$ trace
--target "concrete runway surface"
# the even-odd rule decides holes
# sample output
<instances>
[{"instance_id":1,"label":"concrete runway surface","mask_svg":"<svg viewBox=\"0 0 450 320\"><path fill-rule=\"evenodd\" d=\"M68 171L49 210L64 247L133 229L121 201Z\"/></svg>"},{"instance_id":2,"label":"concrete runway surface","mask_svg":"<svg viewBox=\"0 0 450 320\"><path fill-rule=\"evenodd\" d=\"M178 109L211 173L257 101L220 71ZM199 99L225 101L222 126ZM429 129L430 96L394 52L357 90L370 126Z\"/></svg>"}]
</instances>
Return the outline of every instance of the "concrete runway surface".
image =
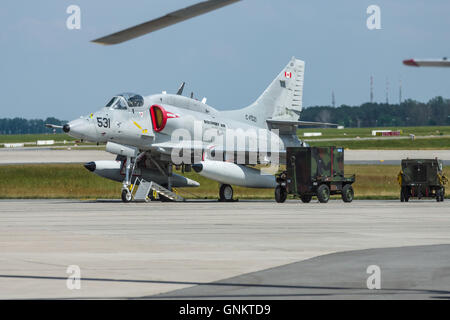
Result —
<instances>
[{"instance_id":1,"label":"concrete runway surface","mask_svg":"<svg viewBox=\"0 0 450 320\"><path fill-rule=\"evenodd\" d=\"M81 163L98 160L114 160L116 156L105 151L97 150L81 150L51 149L46 147L44 148L28 148L12 149L4 148L0 149L0 164L21 164L44 163ZM450 164L450 150L345 150L345 162L349 164L400 164L400 160L406 158L433 158L437 157L445 162L445 164Z\"/></svg>"},{"instance_id":2,"label":"concrete runway surface","mask_svg":"<svg viewBox=\"0 0 450 320\"><path fill-rule=\"evenodd\" d=\"M192 287L154 296L146 297L150 299L409 299L450 299L450 245L432 245L424 246L372 249L342 252L322 256L257 272L251 273L220 281ZM367 279L373 272L367 273L368 266L378 266L380 274L380 290L368 290Z\"/></svg>"},{"instance_id":3,"label":"concrete runway surface","mask_svg":"<svg viewBox=\"0 0 450 320\"><path fill-rule=\"evenodd\" d=\"M206 202L164 203L158 202L125 204L114 201L24 200L1 200L0 205L0 298L177 298L181 297L224 298L385 298L448 298L450 267L449 246L441 244L450 244L450 202L414 201L403 203L396 201L355 201L350 204L335 200L325 204L291 201L281 204L270 201L242 201L231 203ZM366 285L366 267L373 263L381 268L381 291L367 290ZM66 285L68 265L78 265L81 270L81 289L69 290ZM218 281L227 285L213 285Z\"/></svg>"}]
</instances>

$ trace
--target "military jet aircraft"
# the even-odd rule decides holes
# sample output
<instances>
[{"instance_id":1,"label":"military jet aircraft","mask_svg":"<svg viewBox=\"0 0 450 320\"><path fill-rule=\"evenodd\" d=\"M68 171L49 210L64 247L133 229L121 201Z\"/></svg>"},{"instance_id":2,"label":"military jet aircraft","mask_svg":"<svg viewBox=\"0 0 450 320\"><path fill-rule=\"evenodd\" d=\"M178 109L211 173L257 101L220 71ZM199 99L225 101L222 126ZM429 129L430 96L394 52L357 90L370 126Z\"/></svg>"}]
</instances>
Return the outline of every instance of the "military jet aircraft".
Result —
<instances>
[{"instance_id":1,"label":"military jet aircraft","mask_svg":"<svg viewBox=\"0 0 450 320\"><path fill-rule=\"evenodd\" d=\"M274 174L268 174L248 165L277 165L284 162L285 147L298 146L306 145L295 135L298 125L334 125L327 123L298 121L302 106L304 62L293 57L257 100L245 108L227 111L220 111L206 104L206 98L200 101L191 96L187 97L183 96L184 82L176 94L161 93L147 96L131 93L116 94L98 111L72 121L62 126L63 131L73 137L84 140L106 144L106 151L117 154L116 161L95 161L84 164L87 169L106 178L123 182L122 193L122 200L127 203L133 199L132 186L139 184L143 180L153 182L166 191L163 197L167 196L173 187L192 187L200 185L195 181L172 173L173 164L185 171L194 170L201 175L220 182L219 199L226 201L233 201L233 190L231 185L259 188L274 188L276 184ZM54 128L59 126L47 124Z\"/></svg>"},{"instance_id":2,"label":"military jet aircraft","mask_svg":"<svg viewBox=\"0 0 450 320\"><path fill-rule=\"evenodd\" d=\"M403 64L407 66L422 67L450 67L450 62L447 58L447 57L442 58L444 59L408 59L403 61Z\"/></svg>"}]
</instances>

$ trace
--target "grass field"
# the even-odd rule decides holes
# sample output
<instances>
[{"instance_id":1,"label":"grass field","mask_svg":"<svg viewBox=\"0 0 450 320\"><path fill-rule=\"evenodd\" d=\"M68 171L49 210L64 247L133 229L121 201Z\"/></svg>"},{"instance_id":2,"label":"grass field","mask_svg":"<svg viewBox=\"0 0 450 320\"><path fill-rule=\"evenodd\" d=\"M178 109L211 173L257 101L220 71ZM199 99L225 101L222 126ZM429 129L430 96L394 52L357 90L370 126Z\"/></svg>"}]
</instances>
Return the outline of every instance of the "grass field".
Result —
<instances>
[{"instance_id":1,"label":"grass field","mask_svg":"<svg viewBox=\"0 0 450 320\"><path fill-rule=\"evenodd\" d=\"M371 133L373 129L374 130L394 130L392 131L401 130L402 132L401 136L408 136L411 134L418 136L429 136L433 135L435 136L446 135L450 135L450 126L425 126L421 127L390 127L368 128L346 128L342 129L332 128L314 128L298 129L297 133L299 137L303 138L303 133L308 132L321 132L323 136L317 137L308 137L305 139L316 139L335 138L339 138L372 137Z\"/></svg>"},{"instance_id":2,"label":"grass field","mask_svg":"<svg viewBox=\"0 0 450 320\"><path fill-rule=\"evenodd\" d=\"M340 129L332 128L310 129L300 129L296 132L301 139L306 139L311 146L327 146L334 145L352 149L406 149L410 150L419 149L450 149L450 138L442 135L450 135L450 126L428 126L426 127L411 127L365 128L348 128ZM389 130L402 130L401 136L408 137L412 134L416 135L416 140L406 139L392 139L380 137L380 140L353 140L319 141L322 139L328 139L368 138L372 138L371 131L376 129ZM303 137L304 132L321 132L323 136L315 137Z\"/></svg>"},{"instance_id":3,"label":"grass field","mask_svg":"<svg viewBox=\"0 0 450 320\"><path fill-rule=\"evenodd\" d=\"M120 199L121 183L111 181L95 175L86 170L81 164L55 164L53 165L12 165L0 166L0 198L65 198L88 199ZM398 199L399 189L396 179L399 167L386 165L346 165L345 170L346 174L356 174L356 181L354 185L356 198L365 199ZM192 172L185 175L201 183L199 188L178 188L179 194L189 199L204 198L217 199L219 184ZM273 189L255 189L235 187L235 198L246 199L273 199ZM450 177L450 170L446 168L446 175Z\"/></svg>"},{"instance_id":4,"label":"grass field","mask_svg":"<svg viewBox=\"0 0 450 320\"><path fill-rule=\"evenodd\" d=\"M450 149L450 137L441 138L437 137L435 138L427 138L411 140L412 139L397 139L375 140L354 140L322 141L318 140L308 141L309 146L330 146L334 145L350 149L397 149L404 150L427 149Z\"/></svg>"}]
</instances>

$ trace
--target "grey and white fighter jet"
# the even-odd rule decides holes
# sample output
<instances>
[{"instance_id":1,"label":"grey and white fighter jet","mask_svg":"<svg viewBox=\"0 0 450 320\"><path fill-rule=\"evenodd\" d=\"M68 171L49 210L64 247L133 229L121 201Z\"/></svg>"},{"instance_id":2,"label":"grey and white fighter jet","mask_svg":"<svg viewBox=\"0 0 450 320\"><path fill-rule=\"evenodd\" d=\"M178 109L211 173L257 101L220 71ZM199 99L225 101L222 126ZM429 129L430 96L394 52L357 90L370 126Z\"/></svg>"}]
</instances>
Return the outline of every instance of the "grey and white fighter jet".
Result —
<instances>
[{"instance_id":1,"label":"grey and white fighter jet","mask_svg":"<svg viewBox=\"0 0 450 320\"><path fill-rule=\"evenodd\" d=\"M206 98L200 101L191 97L182 96L184 82L176 94L161 93L147 96L131 93L126 93L113 96L106 105L96 112L72 121L62 127L64 132L79 139L107 144L105 150L117 155L116 161L98 161L86 163L85 167L92 172L109 179L123 182L122 201L127 202L132 200L130 186L140 182L138 178L154 182L169 190L173 187L194 187L200 185L195 181L172 173L173 165L181 167L183 172L193 170L204 176L221 183L219 194L220 199L228 201L233 199L233 190L231 185L259 188L274 188L276 184L274 174L264 174L259 170L248 165L277 165L284 160L285 148L289 146L300 146L304 145L297 137L296 130L299 125L333 125L321 123L298 121L302 106L304 71L304 62L293 57L256 101L245 108L228 111L220 111L206 104Z\"/></svg>"}]
</instances>

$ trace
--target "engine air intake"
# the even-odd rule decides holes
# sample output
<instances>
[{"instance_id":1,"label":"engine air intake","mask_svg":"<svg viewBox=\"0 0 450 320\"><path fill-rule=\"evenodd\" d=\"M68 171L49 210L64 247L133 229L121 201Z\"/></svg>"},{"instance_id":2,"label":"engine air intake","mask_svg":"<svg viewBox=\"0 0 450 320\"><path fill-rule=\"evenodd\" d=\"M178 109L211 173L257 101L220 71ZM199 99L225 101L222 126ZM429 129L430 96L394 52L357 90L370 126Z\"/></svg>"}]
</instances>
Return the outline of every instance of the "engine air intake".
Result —
<instances>
[{"instance_id":1,"label":"engine air intake","mask_svg":"<svg viewBox=\"0 0 450 320\"><path fill-rule=\"evenodd\" d=\"M167 120L167 114L166 110L162 107L158 105L152 105L150 109L151 117L152 119L153 129L155 132L159 132L163 130L166 124Z\"/></svg>"}]
</instances>

